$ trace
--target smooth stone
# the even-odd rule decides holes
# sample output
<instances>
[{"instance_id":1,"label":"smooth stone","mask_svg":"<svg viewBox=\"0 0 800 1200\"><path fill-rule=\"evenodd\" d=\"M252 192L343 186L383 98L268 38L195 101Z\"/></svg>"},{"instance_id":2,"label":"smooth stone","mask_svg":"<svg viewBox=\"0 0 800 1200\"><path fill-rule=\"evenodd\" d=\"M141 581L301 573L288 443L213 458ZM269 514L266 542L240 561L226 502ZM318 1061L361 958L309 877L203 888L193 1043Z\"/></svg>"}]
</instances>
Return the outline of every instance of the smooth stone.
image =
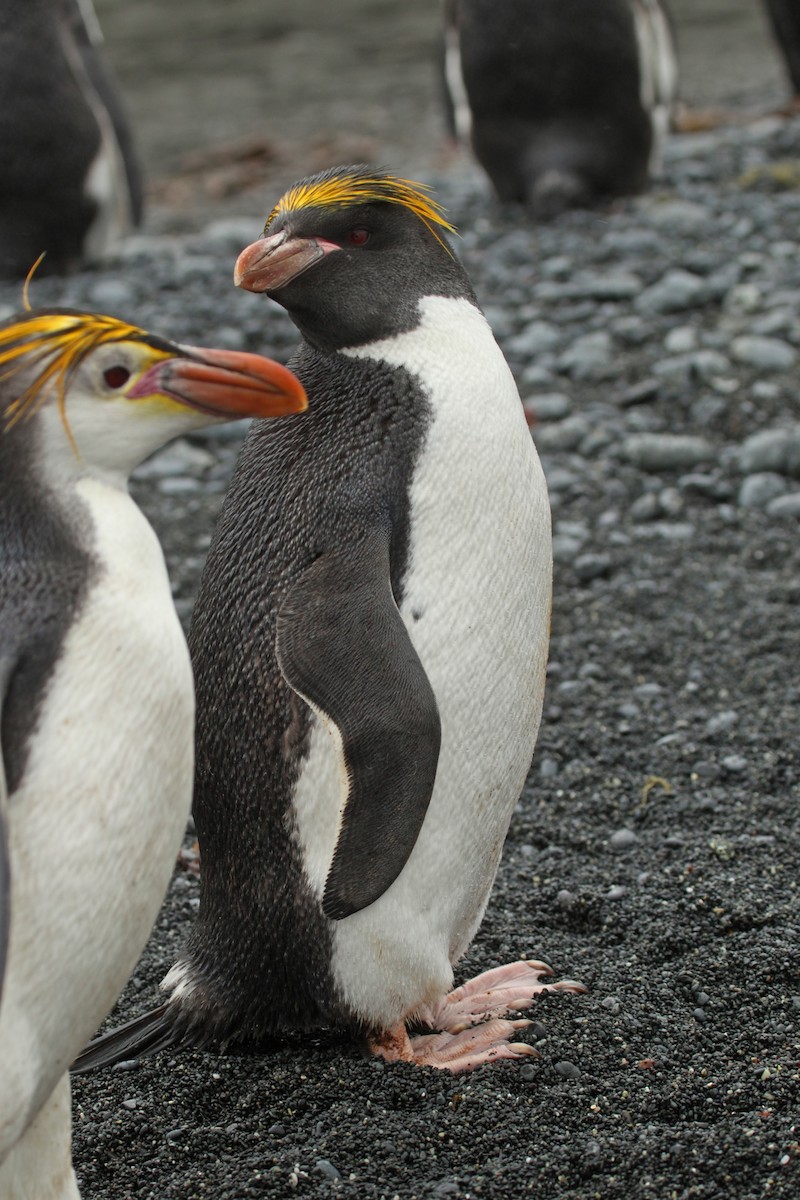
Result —
<instances>
[{"instance_id":1,"label":"smooth stone","mask_svg":"<svg viewBox=\"0 0 800 1200\"><path fill-rule=\"evenodd\" d=\"M768 504L778 498L783 497L787 490L787 483L781 475L773 472L762 472L749 475L743 480L738 492L737 501L741 507L755 510L766 509Z\"/></svg>"},{"instance_id":2,"label":"smooth stone","mask_svg":"<svg viewBox=\"0 0 800 1200\"><path fill-rule=\"evenodd\" d=\"M712 219L712 215L708 208L694 202L679 199L659 202L651 202L646 205L646 216L650 224L677 234L694 232L708 225ZM698 153L697 143L694 144L694 156Z\"/></svg>"},{"instance_id":3,"label":"smooth stone","mask_svg":"<svg viewBox=\"0 0 800 1200\"><path fill-rule=\"evenodd\" d=\"M713 446L708 440L700 436L662 433L641 433L628 436L623 442L622 451L625 458L636 466L648 471L658 471L664 469L687 469L695 466L699 463L715 457Z\"/></svg>"},{"instance_id":4,"label":"smooth stone","mask_svg":"<svg viewBox=\"0 0 800 1200\"><path fill-rule=\"evenodd\" d=\"M135 294L132 288L123 280L112 278L105 278L97 281L90 288L91 303L101 310L124 311L134 305Z\"/></svg>"},{"instance_id":5,"label":"smooth stone","mask_svg":"<svg viewBox=\"0 0 800 1200\"><path fill-rule=\"evenodd\" d=\"M584 417L576 414L568 417L560 421L551 423L535 431L534 438L538 447L545 451L562 451L575 449L588 433L590 426Z\"/></svg>"},{"instance_id":6,"label":"smooth stone","mask_svg":"<svg viewBox=\"0 0 800 1200\"><path fill-rule=\"evenodd\" d=\"M609 839L609 844L612 849L616 851L623 851L631 848L638 843L638 835L632 830L627 828L623 828L614 832Z\"/></svg>"},{"instance_id":7,"label":"smooth stone","mask_svg":"<svg viewBox=\"0 0 800 1200\"><path fill-rule=\"evenodd\" d=\"M665 349L672 354L682 354L687 353L695 349L697 345L697 332L692 326L680 326L671 330L664 340Z\"/></svg>"},{"instance_id":8,"label":"smooth stone","mask_svg":"<svg viewBox=\"0 0 800 1200\"><path fill-rule=\"evenodd\" d=\"M676 267L666 272L663 277L640 294L635 305L640 311L651 314L664 314L681 311L699 306L704 303L707 297L707 286L705 280L693 273Z\"/></svg>"},{"instance_id":9,"label":"smooth stone","mask_svg":"<svg viewBox=\"0 0 800 1200\"><path fill-rule=\"evenodd\" d=\"M527 357L532 358L543 352L551 350L563 339L563 332L550 323L542 321L534 321L525 327L521 332L506 340L505 345L506 352L512 357Z\"/></svg>"},{"instance_id":10,"label":"smooth stone","mask_svg":"<svg viewBox=\"0 0 800 1200\"><path fill-rule=\"evenodd\" d=\"M787 517L800 518L800 492L794 492L778 496L770 500L766 505L766 511L769 516L780 517Z\"/></svg>"},{"instance_id":11,"label":"smooth stone","mask_svg":"<svg viewBox=\"0 0 800 1200\"><path fill-rule=\"evenodd\" d=\"M533 417L541 421L550 421L561 420L569 414L571 406L571 401L569 396L563 393L552 392L550 393L535 394L526 398L525 403L526 412L530 412Z\"/></svg>"},{"instance_id":12,"label":"smooth stone","mask_svg":"<svg viewBox=\"0 0 800 1200\"><path fill-rule=\"evenodd\" d=\"M562 1060L555 1064L554 1069L558 1074L567 1079L576 1080L580 1078L581 1074L580 1068L574 1064L566 1060Z\"/></svg>"},{"instance_id":13,"label":"smooth stone","mask_svg":"<svg viewBox=\"0 0 800 1200\"><path fill-rule=\"evenodd\" d=\"M575 572L581 582L589 582L594 579L607 575L611 571L612 561L610 555L599 553L587 553L578 556L573 563Z\"/></svg>"},{"instance_id":14,"label":"smooth stone","mask_svg":"<svg viewBox=\"0 0 800 1200\"><path fill-rule=\"evenodd\" d=\"M744 335L734 339L731 345L732 355L741 363L766 371L787 371L793 367L797 359L797 353L791 345L779 338L753 335Z\"/></svg>"},{"instance_id":15,"label":"smooth stone","mask_svg":"<svg viewBox=\"0 0 800 1200\"><path fill-rule=\"evenodd\" d=\"M738 460L739 469L746 475L767 471L771 471L800 478L800 423L787 427L762 430L746 438L739 451Z\"/></svg>"},{"instance_id":16,"label":"smooth stone","mask_svg":"<svg viewBox=\"0 0 800 1200\"><path fill-rule=\"evenodd\" d=\"M552 541L552 548L553 558L556 563L567 565L572 564L579 554L584 544L582 540L562 534L554 534Z\"/></svg>"},{"instance_id":17,"label":"smooth stone","mask_svg":"<svg viewBox=\"0 0 800 1200\"><path fill-rule=\"evenodd\" d=\"M600 380L616 373L616 369L612 362L612 342L609 334L603 330L579 336L566 351L558 358L557 368L579 381Z\"/></svg>"}]
</instances>

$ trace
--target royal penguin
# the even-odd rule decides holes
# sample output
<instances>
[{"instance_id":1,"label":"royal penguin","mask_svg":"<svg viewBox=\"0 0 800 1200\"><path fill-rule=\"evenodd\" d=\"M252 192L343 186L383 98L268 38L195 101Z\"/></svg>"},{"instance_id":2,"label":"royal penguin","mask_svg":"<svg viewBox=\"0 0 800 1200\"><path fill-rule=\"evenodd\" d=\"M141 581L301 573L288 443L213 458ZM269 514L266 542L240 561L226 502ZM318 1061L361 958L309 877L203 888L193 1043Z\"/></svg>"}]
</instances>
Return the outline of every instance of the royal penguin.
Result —
<instances>
[{"instance_id":1,"label":"royal penguin","mask_svg":"<svg viewBox=\"0 0 800 1200\"><path fill-rule=\"evenodd\" d=\"M776 42L783 56L796 102L800 96L800 5L794 0L764 0Z\"/></svg>"},{"instance_id":2,"label":"royal penguin","mask_svg":"<svg viewBox=\"0 0 800 1200\"><path fill-rule=\"evenodd\" d=\"M4 165L0 178L0 278L24 277L35 260L44 252L42 271L64 272L103 257L142 219L142 191L140 171L125 113L102 54L100 29L90 0L4 0L0 6L0 156Z\"/></svg>"},{"instance_id":3,"label":"royal penguin","mask_svg":"<svg viewBox=\"0 0 800 1200\"><path fill-rule=\"evenodd\" d=\"M328 170L291 186L270 214L263 236L240 254L234 273L240 287L270 296L287 310L303 338L291 365L309 393L309 413L271 426L255 422L244 444L208 555L189 636L199 701L194 815L200 846L200 909L186 947L162 983L167 1003L98 1040L75 1065L80 1071L171 1045L255 1041L282 1029L327 1026L354 1031L383 1057L458 1070L534 1051L513 1036L529 1022L503 1019L507 1012L529 1006L551 972L541 962L521 961L491 971L452 993L453 968L473 940L488 901L509 822L530 766L542 708L551 603L551 535L547 488L512 376L447 237L453 227L423 187L363 165ZM411 1037L412 1023L430 1031Z\"/></svg>"},{"instance_id":4,"label":"royal penguin","mask_svg":"<svg viewBox=\"0 0 800 1200\"><path fill-rule=\"evenodd\" d=\"M547 219L570 207L590 207L643 189L660 168L662 150L677 94L677 67L669 17L661 0L446 0L444 8L443 71L446 109L452 134L471 148L502 202L525 203L537 218Z\"/></svg>"},{"instance_id":5,"label":"royal penguin","mask_svg":"<svg viewBox=\"0 0 800 1200\"><path fill-rule=\"evenodd\" d=\"M57 309L27 311L0 324L0 1061L0 1197L4 1200L75 1200L79 1193L72 1168L69 1064L109 1011L137 962L163 897L188 816L192 788L194 699L190 662L156 535L127 492L128 471L164 442L182 432L235 416L295 414L306 405L302 387L285 368L252 355L180 347L112 317Z\"/></svg>"}]
</instances>

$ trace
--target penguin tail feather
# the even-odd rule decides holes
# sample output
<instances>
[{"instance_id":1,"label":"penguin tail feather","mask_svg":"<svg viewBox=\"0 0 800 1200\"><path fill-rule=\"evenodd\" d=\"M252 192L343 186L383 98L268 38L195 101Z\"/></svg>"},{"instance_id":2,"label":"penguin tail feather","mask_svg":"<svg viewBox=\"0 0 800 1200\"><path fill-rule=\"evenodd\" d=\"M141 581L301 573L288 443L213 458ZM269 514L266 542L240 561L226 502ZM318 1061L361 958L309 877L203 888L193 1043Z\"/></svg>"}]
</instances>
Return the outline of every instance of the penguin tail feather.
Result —
<instances>
[{"instance_id":1,"label":"penguin tail feather","mask_svg":"<svg viewBox=\"0 0 800 1200\"><path fill-rule=\"evenodd\" d=\"M181 1031L176 1027L174 1019L175 1013L169 1004L164 1004L92 1040L71 1065L70 1073L76 1075L87 1073L96 1069L151 1055L176 1044L182 1040Z\"/></svg>"}]
</instances>

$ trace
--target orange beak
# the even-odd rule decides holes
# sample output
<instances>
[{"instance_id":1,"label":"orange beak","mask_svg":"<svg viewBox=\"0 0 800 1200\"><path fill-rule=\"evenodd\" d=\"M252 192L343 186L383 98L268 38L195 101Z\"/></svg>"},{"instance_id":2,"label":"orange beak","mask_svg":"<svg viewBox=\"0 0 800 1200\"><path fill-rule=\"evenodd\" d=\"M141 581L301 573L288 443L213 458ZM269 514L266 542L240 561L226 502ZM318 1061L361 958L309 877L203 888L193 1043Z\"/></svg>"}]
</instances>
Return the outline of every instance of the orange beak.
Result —
<instances>
[{"instance_id":1,"label":"orange beak","mask_svg":"<svg viewBox=\"0 0 800 1200\"><path fill-rule=\"evenodd\" d=\"M293 373L278 363L255 354L191 347L180 347L186 351L186 357L171 357L153 365L128 393L131 398L159 393L220 419L243 417L277 417L302 412L307 408L307 398L303 386Z\"/></svg>"}]
</instances>

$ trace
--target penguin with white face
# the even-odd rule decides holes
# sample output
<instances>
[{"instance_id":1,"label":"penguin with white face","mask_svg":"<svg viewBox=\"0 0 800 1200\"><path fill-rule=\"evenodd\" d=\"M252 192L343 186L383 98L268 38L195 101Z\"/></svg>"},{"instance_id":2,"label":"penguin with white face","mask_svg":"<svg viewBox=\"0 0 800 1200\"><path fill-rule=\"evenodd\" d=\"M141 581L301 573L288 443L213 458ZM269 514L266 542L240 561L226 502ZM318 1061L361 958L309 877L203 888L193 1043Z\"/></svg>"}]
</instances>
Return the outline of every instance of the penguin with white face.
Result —
<instances>
[{"instance_id":1,"label":"penguin with white face","mask_svg":"<svg viewBox=\"0 0 800 1200\"><path fill-rule=\"evenodd\" d=\"M292 365L310 395L304 418L255 425L247 437L209 552L189 638L199 697L194 813L201 849L201 904L187 947L164 981L167 1004L100 1039L78 1061L80 1070L176 1044L252 1040L291 1027L338 1026L363 1034L383 1057L458 1070L533 1050L510 1039L522 1022L499 1019L508 1011L528 1006L549 970L540 963L520 962L493 971L452 994L453 966L468 948L486 907L510 819L530 766L542 707L551 599L551 533L546 486L513 380L462 268L444 239L451 226L420 186L358 165L329 171L298 183L277 203L261 239L242 252L234 275L240 286L270 295L286 308L304 338ZM429 1026L431 1034L410 1037L408 1022Z\"/></svg>"},{"instance_id":2,"label":"penguin with white face","mask_svg":"<svg viewBox=\"0 0 800 1200\"><path fill-rule=\"evenodd\" d=\"M570 207L588 207L643 190L660 169L663 147L677 96L678 73L669 16L664 0L445 0L442 66L447 114L452 134L471 147L502 201L527 204L535 217L547 219Z\"/></svg>"},{"instance_id":3,"label":"penguin with white face","mask_svg":"<svg viewBox=\"0 0 800 1200\"><path fill-rule=\"evenodd\" d=\"M128 122L117 89L103 57L101 32L91 0L4 0L0 7L0 178L0 278L24 278L33 262L44 252L43 270L64 272L104 256L141 220L142 194L140 170Z\"/></svg>"},{"instance_id":4,"label":"penguin with white face","mask_svg":"<svg viewBox=\"0 0 800 1200\"><path fill-rule=\"evenodd\" d=\"M165 563L155 534L127 492L127 474L148 454L179 433L237 416L294 414L306 405L302 387L285 368L252 355L180 347L110 317L62 309L30 311L0 324L0 1062L0 1196L5 1200L72 1200L79 1195L71 1163L69 1064L109 1011L138 959L163 897L187 819L192 789L194 697L189 656L171 597Z\"/></svg>"}]
</instances>

